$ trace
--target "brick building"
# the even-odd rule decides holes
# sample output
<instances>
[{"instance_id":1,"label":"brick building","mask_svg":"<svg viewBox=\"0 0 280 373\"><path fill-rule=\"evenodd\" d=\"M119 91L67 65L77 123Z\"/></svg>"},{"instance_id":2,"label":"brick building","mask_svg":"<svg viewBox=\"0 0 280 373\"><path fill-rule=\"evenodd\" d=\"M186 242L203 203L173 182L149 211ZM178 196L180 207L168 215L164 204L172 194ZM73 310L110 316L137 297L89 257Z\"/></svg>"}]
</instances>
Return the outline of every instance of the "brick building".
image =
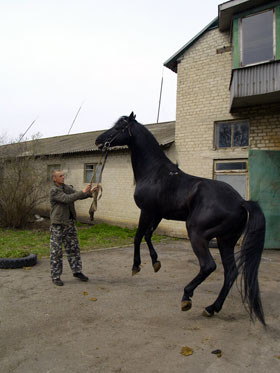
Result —
<instances>
[{"instance_id":1,"label":"brick building","mask_svg":"<svg viewBox=\"0 0 280 373\"><path fill-rule=\"evenodd\" d=\"M279 225L280 221L280 94L280 2L253 0L246 1L234 0L219 5L219 14L216 18L166 62L165 66L177 73L177 106L175 140L176 157L182 169L191 174L226 181L238 190L243 197L259 200L264 210L267 220L268 233L265 247L280 247Z\"/></svg>"}]
</instances>

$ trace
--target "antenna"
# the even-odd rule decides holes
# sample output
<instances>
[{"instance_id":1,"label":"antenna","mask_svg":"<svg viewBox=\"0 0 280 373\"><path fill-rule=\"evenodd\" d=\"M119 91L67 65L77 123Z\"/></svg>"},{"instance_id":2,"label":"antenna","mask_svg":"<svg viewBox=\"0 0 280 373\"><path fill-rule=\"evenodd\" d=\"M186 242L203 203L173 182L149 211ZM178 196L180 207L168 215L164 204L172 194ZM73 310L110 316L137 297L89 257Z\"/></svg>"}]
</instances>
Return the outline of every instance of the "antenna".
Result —
<instances>
[{"instance_id":1,"label":"antenna","mask_svg":"<svg viewBox=\"0 0 280 373\"><path fill-rule=\"evenodd\" d=\"M159 102L158 109L157 120L157 124L159 120L160 109L161 103L162 90L163 84L163 71L164 67L163 66L162 72L161 85L160 89Z\"/></svg>"},{"instance_id":2,"label":"antenna","mask_svg":"<svg viewBox=\"0 0 280 373\"><path fill-rule=\"evenodd\" d=\"M72 123L68 132L68 136L69 135L72 128L78 116L84 102L83 101L79 108L76 114Z\"/></svg>"},{"instance_id":3,"label":"antenna","mask_svg":"<svg viewBox=\"0 0 280 373\"><path fill-rule=\"evenodd\" d=\"M19 143L21 141L28 131L33 125L38 118L38 117L34 120L32 121L34 122L32 122L24 133L25 134L21 135L20 140L19 138Z\"/></svg>"}]
</instances>

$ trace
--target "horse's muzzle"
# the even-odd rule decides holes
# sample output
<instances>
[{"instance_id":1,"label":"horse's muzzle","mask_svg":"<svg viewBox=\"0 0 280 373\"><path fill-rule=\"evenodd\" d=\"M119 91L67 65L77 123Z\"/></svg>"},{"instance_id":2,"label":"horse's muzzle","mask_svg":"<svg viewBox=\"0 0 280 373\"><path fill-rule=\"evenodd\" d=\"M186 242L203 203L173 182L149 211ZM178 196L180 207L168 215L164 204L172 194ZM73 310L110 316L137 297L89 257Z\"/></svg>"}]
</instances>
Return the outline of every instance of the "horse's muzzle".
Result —
<instances>
[{"instance_id":1,"label":"horse's muzzle","mask_svg":"<svg viewBox=\"0 0 280 373\"><path fill-rule=\"evenodd\" d=\"M104 146L104 144L100 143L102 144L96 144L99 150L102 150Z\"/></svg>"}]
</instances>

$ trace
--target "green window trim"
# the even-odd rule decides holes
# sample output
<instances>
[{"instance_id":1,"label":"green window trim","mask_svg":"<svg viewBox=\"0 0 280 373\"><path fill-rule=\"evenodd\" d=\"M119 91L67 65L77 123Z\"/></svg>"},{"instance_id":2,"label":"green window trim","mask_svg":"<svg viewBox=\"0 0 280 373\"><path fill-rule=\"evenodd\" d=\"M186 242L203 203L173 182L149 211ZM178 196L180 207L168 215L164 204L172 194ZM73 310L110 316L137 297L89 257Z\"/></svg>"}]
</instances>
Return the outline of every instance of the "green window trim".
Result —
<instances>
[{"instance_id":1,"label":"green window trim","mask_svg":"<svg viewBox=\"0 0 280 373\"><path fill-rule=\"evenodd\" d=\"M272 7L268 5L262 8L258 8L253 11L240 14L233 19L233 37L232 41L233 47L233 69L241 68L240 53L240 35L241 19L248 15L271 9L274 9L275 13L275 34L276 32L275 39L275 60L280 60L280 7L279 5Z\"/></svg>"},{"instance_id":2,"label":"green window trim","mask_svg":"<svg viewBox=\"0 0 280 373\"><path fill-rule=\"evenodd\" d=\"M276 51L275 56L276 60L279 60L280 58L280 6L278 6L275 8L275 12L276 30Z\"/></svg>"},{"instance_id":3,"label":"green window trim","mask_svg":"<svg viewBox=\"0 0 280 373\"><path fill-rule=\"evenodd\" d=\"M239 68L240 66L240 56L239 37L239 18L235 18L233 21L233 67L235 68Z\"/></svg>"}]
</instances>

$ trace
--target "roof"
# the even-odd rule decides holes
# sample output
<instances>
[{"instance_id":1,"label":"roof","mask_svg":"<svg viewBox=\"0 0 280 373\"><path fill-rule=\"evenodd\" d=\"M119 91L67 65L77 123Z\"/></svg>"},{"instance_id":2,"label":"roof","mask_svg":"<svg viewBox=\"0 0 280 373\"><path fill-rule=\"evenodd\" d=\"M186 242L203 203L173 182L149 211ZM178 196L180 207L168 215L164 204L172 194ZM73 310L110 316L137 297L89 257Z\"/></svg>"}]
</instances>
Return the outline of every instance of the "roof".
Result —
<instances>
[{"instance_id":1,"label":"roof","mask_svg":"<svg viewBox=\"0 0 280 373\"><path fill-rule=\"evenodd\" d=\"M197 34L163 64L177 74L177 66L181 56L206 32L212 29L219 27L220 31L224 31L228 30L231 26L232 19L233 15L267 3L267 0L230 0L223 3L218 6L218 16L214 19Z\"/></svg>"},{"instance_id":2,"label":"roof","mask_svg":"<svg viewBox=\"0 0 280 373\"><path fill-rule=\"evenodd\" d=\"M235 14L243 12L249 10L249 9L258 7L268 3L268 1L266 0L231 0L219 5L218 7L219 19L219 27L220 31L224 31L228 30L231 26L232 19Z\"/></svg>"},{"instance_id":3,"label":"roof","mask_svg":"<svg viewBox=\"0 0 280 373\"><path fill-rule=\"evenodd\" d=\"M178 60L186 51L189 48L206 32L210 30L218 27L218 17L214 19L196 35L179 50L164 63L164 66L170 69L176 73L177 73L177 66L179 61Z\"/></svg>"},{"instance_id":4,"label":"roof","mask_svg":"<svg viewBox=\"0 0 280 373\"><path fill-rule=\"evenodd\" d=\"M37 156L61 155L82 153L89 152L101 152L95 144L95 141L98 136L106 130L101 130L99 131L87 132L83 133L68 135L46 138L33 141L22 142L20 148L21 156L33 154ZM165 122L154 124L145 125L156 138L161 146L169 146L175 141L175 121L171 121L169 122ZM0 146L0 157L4 157L11 153L9 151L18 149L19 143L11 144ZM117 147L123 149L128 147Z\"/></svg>"}]
</instances>

